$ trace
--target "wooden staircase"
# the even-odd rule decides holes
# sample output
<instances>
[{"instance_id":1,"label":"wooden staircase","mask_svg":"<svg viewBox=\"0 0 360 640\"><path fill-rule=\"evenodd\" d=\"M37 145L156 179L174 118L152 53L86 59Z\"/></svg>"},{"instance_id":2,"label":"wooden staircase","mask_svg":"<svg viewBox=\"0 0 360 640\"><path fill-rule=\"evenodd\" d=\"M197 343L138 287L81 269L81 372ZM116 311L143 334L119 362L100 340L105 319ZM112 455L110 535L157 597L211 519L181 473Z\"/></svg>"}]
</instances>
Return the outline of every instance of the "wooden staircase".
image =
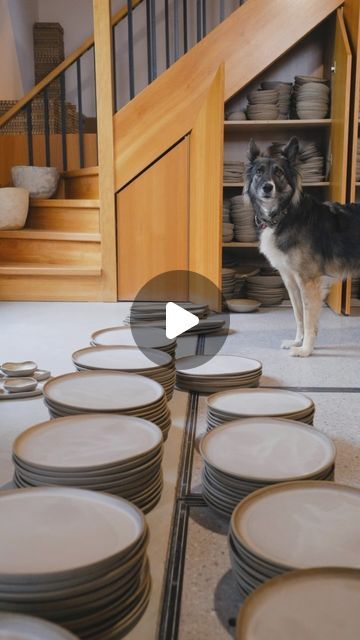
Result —
<instances>
[{"instance_id":1,"label":"wooden staircase","mask_svg":"<svg viewBox=\"0 0 360 640\"><path fill-rule=\"evenodd\" d=\"M16 231L0 231L0 272L1 298L7 300L102 300L101 278L102 274L101 257L100 212L98 196L98 167L66 172L62 175L56 199L31 200L26 228Z\"/></svg>"}]
</instances>

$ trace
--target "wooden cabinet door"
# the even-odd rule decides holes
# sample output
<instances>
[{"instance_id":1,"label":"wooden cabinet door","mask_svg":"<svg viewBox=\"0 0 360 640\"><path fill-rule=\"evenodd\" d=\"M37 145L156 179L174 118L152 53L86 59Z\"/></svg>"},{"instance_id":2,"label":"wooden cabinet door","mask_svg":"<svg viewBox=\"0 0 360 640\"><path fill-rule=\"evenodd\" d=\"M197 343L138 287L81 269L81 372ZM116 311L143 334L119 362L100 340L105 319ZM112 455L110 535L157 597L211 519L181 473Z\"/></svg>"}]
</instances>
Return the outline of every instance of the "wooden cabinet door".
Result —
<instances>
[{"instance_id":1,"label":"wooden cabinet door","mask_svg":"<svg viewBox=\"0 0 360 640\"><path fill-rule=\"evenodd\" d=\"M346 203L347 193L348 148L351 75L351 52L343 17L343 9L337 9L336 22L333 65L334 69L332 77L332 101L331 116L332 120L331 137L331 161L329 200ZM346 289L342 282L338 282L332 287L327 300L330 307L337 313L341 313L343 306L343 299Z\"/></svg>"}]
</instances>

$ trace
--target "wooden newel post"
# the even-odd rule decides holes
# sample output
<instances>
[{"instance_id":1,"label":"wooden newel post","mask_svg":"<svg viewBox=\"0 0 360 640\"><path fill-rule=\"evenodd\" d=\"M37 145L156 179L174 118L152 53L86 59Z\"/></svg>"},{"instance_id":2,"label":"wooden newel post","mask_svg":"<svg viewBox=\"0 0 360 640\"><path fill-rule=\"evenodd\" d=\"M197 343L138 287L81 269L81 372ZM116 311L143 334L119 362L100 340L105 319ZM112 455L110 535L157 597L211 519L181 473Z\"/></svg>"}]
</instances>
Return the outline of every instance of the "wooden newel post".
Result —
<instances>
[{"instance_id":1,"label":"wooden newel post","mask_svg":"<svg viewBox=\"0 0 360 640\"><path fill-rule=\"evenodd\" d=\"M96 88L97 123L99 178L100 224L102 251L103 300L110 301L115 301L117 297L116 237L116 215L114 169L113 102L112 36L110 0L93 0L93 11L95 54Z\"/></svg>"}]
</instances>

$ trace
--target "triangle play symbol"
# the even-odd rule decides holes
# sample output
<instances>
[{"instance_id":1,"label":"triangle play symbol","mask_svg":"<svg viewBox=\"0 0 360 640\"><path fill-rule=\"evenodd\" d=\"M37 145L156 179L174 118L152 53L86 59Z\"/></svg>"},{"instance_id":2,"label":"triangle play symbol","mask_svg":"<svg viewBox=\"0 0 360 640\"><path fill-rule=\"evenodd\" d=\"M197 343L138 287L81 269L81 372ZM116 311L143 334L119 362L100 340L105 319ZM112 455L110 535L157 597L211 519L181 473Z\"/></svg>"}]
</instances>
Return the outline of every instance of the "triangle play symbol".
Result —
<instances>
[{"instance_id":1,"label":"triangle play symbol","mask_svg":"<svg viewBox=\"0 0 360 640\"><path fill-rule=\"evenodd\" d=\"M172 339L182 334L199 323L199 318L195 315L184 309L179 305L169 301L166 305L166 336L168 339Z\"/></svg>"}]
</instances>

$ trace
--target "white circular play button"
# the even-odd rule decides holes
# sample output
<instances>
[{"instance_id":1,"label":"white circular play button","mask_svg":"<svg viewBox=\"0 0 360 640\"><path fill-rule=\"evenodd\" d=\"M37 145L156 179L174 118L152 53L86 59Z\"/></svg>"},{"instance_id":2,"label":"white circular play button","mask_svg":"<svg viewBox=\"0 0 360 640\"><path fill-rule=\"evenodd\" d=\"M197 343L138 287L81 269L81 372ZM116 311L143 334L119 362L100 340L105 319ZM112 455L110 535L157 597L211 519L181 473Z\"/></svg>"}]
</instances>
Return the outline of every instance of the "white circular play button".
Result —
<instances>
[{"instance_id":1,"label":"white circular play button","mask_svg":"<svg viewBox=\"0 0 360 640\"><path fill-rule=\"evenodd\" d=\"M199 317L183 308L179 305L169 301L166 305L166 336L169 340L175 338L199 324Z\"/></svg>"}]
</instances>

